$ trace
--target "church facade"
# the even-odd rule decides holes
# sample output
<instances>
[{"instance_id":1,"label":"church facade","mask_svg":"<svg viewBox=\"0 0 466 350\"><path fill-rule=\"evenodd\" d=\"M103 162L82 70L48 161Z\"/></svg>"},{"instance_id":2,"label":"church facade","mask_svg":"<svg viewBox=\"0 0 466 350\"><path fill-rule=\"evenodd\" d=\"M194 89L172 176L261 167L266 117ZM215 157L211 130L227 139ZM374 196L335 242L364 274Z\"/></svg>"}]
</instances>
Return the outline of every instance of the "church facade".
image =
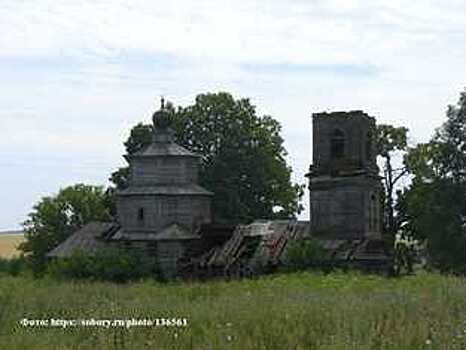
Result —
<instances>
[{"instance_id":1,"label":"church facade","mask_svg":"<svg viewBox=\"0 0 466 350\"><path fill-rule=\"evenodd\" d=\"M381 200L382 187L376 160L376 155L374 135L375 129L375 119L360 111L321 113L313 114L313 163L308 174L310 195L310 219L311 231L318 235L347 238L381 238Z\"/></svg>"},{"instance_id":2,"label":"church facade","mask_svg":"<svg viewBox=\"0 0 466 350\"><path fill-rule=\"evenodd\" d=\"M155 257L159 269L166 278L176 275L178 261L189 251L196 251L200 227L211 222L211 198L214 194L198 185L198 176L199 156L174 143L174 132L170 126L170 117L162 102L162 108L154 113L152 142L146 147L133 154L124 156L129 164L129 183L127 187L116 192L117 219L115 223L90 223L48 254L52 257L69 257L73 250L80 249L93 254L96 250L106 246L118 247L130 250L138 250L150 257Z\"/></svg>"},{"instance_id":3,"label":"church facade","mask_svg":"<svg viewBox=\"0 0 466 350\"><path fill-rule=\"evenodd\" d=\"M129 185L126 189L117 192L117 210L122 232L121 236L130 239L144 238L149 235L164 236L163 232L176 224L182 236L191 237L201 224L211 222L211 211L210 204L213 193L197 185L199 156L176 144L173 139L173 131L170 127L166 110L163 108L154 114L153 119L154 127L152 143L147 147L134 154L125 156L130 168Z\"/></svg>"}]
</instances>

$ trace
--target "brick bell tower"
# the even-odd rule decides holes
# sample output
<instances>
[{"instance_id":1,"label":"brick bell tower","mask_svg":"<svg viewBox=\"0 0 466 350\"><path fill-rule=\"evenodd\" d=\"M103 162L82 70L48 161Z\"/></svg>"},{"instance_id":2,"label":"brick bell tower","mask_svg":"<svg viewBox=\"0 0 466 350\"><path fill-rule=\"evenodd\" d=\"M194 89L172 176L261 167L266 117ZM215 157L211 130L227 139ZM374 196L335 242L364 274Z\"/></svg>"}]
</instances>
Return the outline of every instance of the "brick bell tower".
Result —
<instances>
[{"instance_id":1,"label":"brick bell tower","mask_svg":"<svg viewBox=\"0 0 466 350\"><path fill-rule=\"evenodd\" d=\"M380 199L382 188L377 166L374 135L375 125L375 119L360 111L346 112L320 113L313 114L313 163L308 174L310 194L310 218L311 230L316 234L325 237L352 239L372 238L376 239L381 237L381 210Z\"/></svg>"}]
</instances>

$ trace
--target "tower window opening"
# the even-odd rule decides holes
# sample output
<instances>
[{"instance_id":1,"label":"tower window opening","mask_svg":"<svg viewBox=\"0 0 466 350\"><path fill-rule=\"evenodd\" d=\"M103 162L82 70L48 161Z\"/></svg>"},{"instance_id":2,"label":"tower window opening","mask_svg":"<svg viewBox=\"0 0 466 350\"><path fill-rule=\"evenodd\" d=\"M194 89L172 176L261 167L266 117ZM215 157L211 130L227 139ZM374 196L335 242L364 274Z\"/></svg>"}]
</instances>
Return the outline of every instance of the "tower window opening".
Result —
<instances>
[{"instance_id":1,"label":"tower window opening","mask_svg":"<svg viewBox=\"0 0 466 350\"><path fill-rule=\"evenodd\" d=\"M144 208L139 208L138 211L138 221L143 222L144 220Z\"/></svg>"},{"instance_id":2,"label":"tower window opening","mask_svg":"<svg viewBox=\"0 0 466 350\"><path fill-rule=\"evenodd\" d=\"M335 159L343 158L345 153L345 137L344 133L340 130L336 129L333 133L331 139L331 156L334 160Z\"/></svg>"}]
</instances>

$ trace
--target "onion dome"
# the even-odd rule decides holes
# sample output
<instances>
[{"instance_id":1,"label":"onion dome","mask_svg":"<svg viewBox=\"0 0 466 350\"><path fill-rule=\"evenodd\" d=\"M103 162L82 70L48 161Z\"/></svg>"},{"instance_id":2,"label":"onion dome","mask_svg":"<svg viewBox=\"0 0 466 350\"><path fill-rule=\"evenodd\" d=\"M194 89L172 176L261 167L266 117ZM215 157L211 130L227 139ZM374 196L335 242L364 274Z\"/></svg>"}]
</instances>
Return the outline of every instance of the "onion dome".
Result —
<instances>
[{"instance_id":1,"label":"onion dome","mask_svg":"<svg viewBox=\"0 0 466 350\"><path fill-rule=\"evenodd\" d=\"M163 96L161 99L161 108L153 114L152 118L155 129L166 129L170 127L171 125L171 118L170 113L165 107L165 102Z\"/></svg>"}]
</instances>

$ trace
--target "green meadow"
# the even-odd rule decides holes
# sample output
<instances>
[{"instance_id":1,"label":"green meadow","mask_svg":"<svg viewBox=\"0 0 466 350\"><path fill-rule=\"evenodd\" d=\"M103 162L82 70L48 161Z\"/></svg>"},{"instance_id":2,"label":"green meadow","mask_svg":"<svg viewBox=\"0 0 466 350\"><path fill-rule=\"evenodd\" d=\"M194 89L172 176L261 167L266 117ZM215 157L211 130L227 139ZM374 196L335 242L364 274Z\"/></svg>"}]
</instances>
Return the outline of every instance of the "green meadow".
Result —
<instances>
[{"instance_id":1,"label":"green meadow","mask_svg":"<svg viewBox=\"0 0 466 350\"><path fill-rule=\"evenodd\" d=\"M326 274L304 272L300 273L270 275L258 279L237 281L177 282L165 284L152 281L143 281L122 285L98 282L67 281L4 276L0 278L0 349L255 349L466 349L466 279L426 273L394 279L371 275L336 273ZM107 328L103 326L22 326L21 320L48 320L52 319L77 320L187 318L187 326L116 326Z\"/></svg>"}]
</instances>

